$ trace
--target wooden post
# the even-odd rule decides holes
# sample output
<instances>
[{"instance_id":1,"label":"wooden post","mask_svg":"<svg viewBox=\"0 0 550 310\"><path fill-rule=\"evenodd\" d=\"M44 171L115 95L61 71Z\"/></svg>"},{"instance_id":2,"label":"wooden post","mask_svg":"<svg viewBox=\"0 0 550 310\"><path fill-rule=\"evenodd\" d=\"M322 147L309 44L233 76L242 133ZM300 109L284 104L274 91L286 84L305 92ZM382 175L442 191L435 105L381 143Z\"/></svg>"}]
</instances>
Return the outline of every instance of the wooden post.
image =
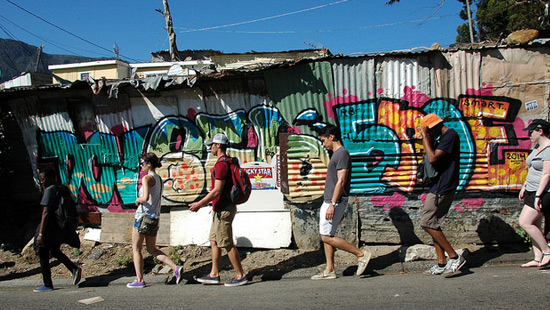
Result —
<instances>
[{"instance_id":1,"label":"wooden post","mask_svg":"<svg viewBox=\"0 0 550 310\"><path fill-rule=\"evenodd\" d=\"M169 40L169 45L170 45L169 49L171 61L179 61L178 50L176 42L176 35L173 29L173 24L168 3L168 0L163 0L164 11L160 10L161 9L156 9L157 12L161 13L164 17L166 22L166 26L165 28L168 34Z\"/></svg>"}]
</instances>

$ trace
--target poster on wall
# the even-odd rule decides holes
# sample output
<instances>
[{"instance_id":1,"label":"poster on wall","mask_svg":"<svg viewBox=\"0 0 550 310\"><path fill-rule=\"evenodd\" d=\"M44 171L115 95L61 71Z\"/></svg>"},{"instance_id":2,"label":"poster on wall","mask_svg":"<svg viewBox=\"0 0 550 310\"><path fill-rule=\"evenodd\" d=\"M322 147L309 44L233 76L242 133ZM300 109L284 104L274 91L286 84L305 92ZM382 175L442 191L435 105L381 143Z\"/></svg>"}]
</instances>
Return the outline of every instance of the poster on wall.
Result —
<instances>
[{"instance_id":1,"label":"poster on wall","mask_svg":"<svg viewBox=\"0 0 550 310\"><path fill-rule=\"evenodd\" d=\"M538 100L533 100L525 103L526 111L529 111L537 109L539 107L537 101Z\"/></svg>"},{"instance_id":2,"label":"poster on wall","mask_svg":"<svg viewBox=\"0 0 550 310\"><path fill-rule=\"evenodd\" d=\"M269 164L261 162L253 162L251 163L246 163L241 166L249 175L253 190L259 190L276 189L277 180L276 178L276 174L273 167Z\"/></svg>"}]
</instances>

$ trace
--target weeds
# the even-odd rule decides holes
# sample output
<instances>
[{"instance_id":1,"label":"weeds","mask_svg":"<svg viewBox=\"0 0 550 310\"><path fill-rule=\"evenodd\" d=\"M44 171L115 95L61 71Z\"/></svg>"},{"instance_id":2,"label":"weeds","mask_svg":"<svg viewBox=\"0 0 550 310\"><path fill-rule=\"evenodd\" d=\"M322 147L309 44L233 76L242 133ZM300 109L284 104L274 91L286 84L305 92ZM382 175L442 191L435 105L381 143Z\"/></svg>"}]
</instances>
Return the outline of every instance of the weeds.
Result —
<instances>
[{"instance_id":1,"label":"weeds","mask_svg":"<svg viewBox=\"0 0 550 310\"><path fill-rule=\"evenodd\" d=\"M179 255L178 256L177 252L173 252L170 256L170 258L175 264L179 266L183 265L183 262Z\"/></svg>"},{"instance_id":2,"label":"weeds","mask_svg":"<svg viewBox=\"0 0 550 310\"><path fill-rule=\"evenodd\" d=\"M132 264L132 259L127 257L121 256L116 260L116 264L119 266L128 266L131 262Z\"/></svg>"},{"instance_id":3,"label":"weeds","mask_svg":"<svg viewBox=\"0 0 550 310\"><path fill-rule=\"evenodd\" d=\"M522 228L521 228L517 231L517 235L519 236L521 242L525 243L526 244L531 244L531 238L529 234Z\"/></svg>"}]
</instances>

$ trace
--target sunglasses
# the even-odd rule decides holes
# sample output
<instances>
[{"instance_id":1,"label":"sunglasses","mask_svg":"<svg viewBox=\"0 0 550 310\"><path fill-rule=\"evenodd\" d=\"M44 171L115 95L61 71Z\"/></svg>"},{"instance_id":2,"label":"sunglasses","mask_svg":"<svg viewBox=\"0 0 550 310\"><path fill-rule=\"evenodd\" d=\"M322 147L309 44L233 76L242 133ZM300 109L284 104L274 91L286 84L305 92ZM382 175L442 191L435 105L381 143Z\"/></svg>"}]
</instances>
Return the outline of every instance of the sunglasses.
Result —
<instances>
[{"instance_id":1,"label":"sunglasses","mask_svg":"<svg viewBox=\"0 0 550 310\"><path fill-rule=\"evenodd\" d=\"M138 164L143 165L149 163L146 161L142 161Z\"/></svg>"},{"instance_id":2,"label":"sunglasses","mask_svg":"<svg viewBox=\"0 0 550 310\"><path fill-rule=\"evenodd\" d=\"M539 130L543 129L540 127L538 127L534 129L528 131L529 137L535 130Z\"/></svg>"}]
</instances>

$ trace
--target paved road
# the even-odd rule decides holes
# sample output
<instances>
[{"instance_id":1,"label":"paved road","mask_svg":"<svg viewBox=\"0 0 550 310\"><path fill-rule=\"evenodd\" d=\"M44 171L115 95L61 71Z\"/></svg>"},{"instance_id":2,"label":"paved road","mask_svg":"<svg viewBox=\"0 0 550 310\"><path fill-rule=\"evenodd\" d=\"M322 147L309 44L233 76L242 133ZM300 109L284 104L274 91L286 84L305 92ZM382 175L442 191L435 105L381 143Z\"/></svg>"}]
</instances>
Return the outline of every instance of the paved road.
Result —
<instances>
[{"instance_id":1,"label":"paved road","mask_svg":"<svg viewBox=\"0 0 550 310\"><path fill-rule=\"evenodd\" d=\"M30 287L4 287L0 289L0 308L5 309L114 309L118 308L129 309L259 309L333 309L343 307L399 309L444 309L547 309L550 304L550 272L540 271L536 269L523 269L516 266L498 266L473 268L454 278L430 277L418 272L403 274L373 275L360 278L352 276L341 277L335 280L314 281L302 279L255 282L242 287L206 286L198 284L176 285L153 284L144 289L128 289L123 285L114 285L94 287L79 287L65 286L48 293L33 293ZM78 300L100 296L104 301L89 305L80 304Z\"/></svg>"}]
</instances>

